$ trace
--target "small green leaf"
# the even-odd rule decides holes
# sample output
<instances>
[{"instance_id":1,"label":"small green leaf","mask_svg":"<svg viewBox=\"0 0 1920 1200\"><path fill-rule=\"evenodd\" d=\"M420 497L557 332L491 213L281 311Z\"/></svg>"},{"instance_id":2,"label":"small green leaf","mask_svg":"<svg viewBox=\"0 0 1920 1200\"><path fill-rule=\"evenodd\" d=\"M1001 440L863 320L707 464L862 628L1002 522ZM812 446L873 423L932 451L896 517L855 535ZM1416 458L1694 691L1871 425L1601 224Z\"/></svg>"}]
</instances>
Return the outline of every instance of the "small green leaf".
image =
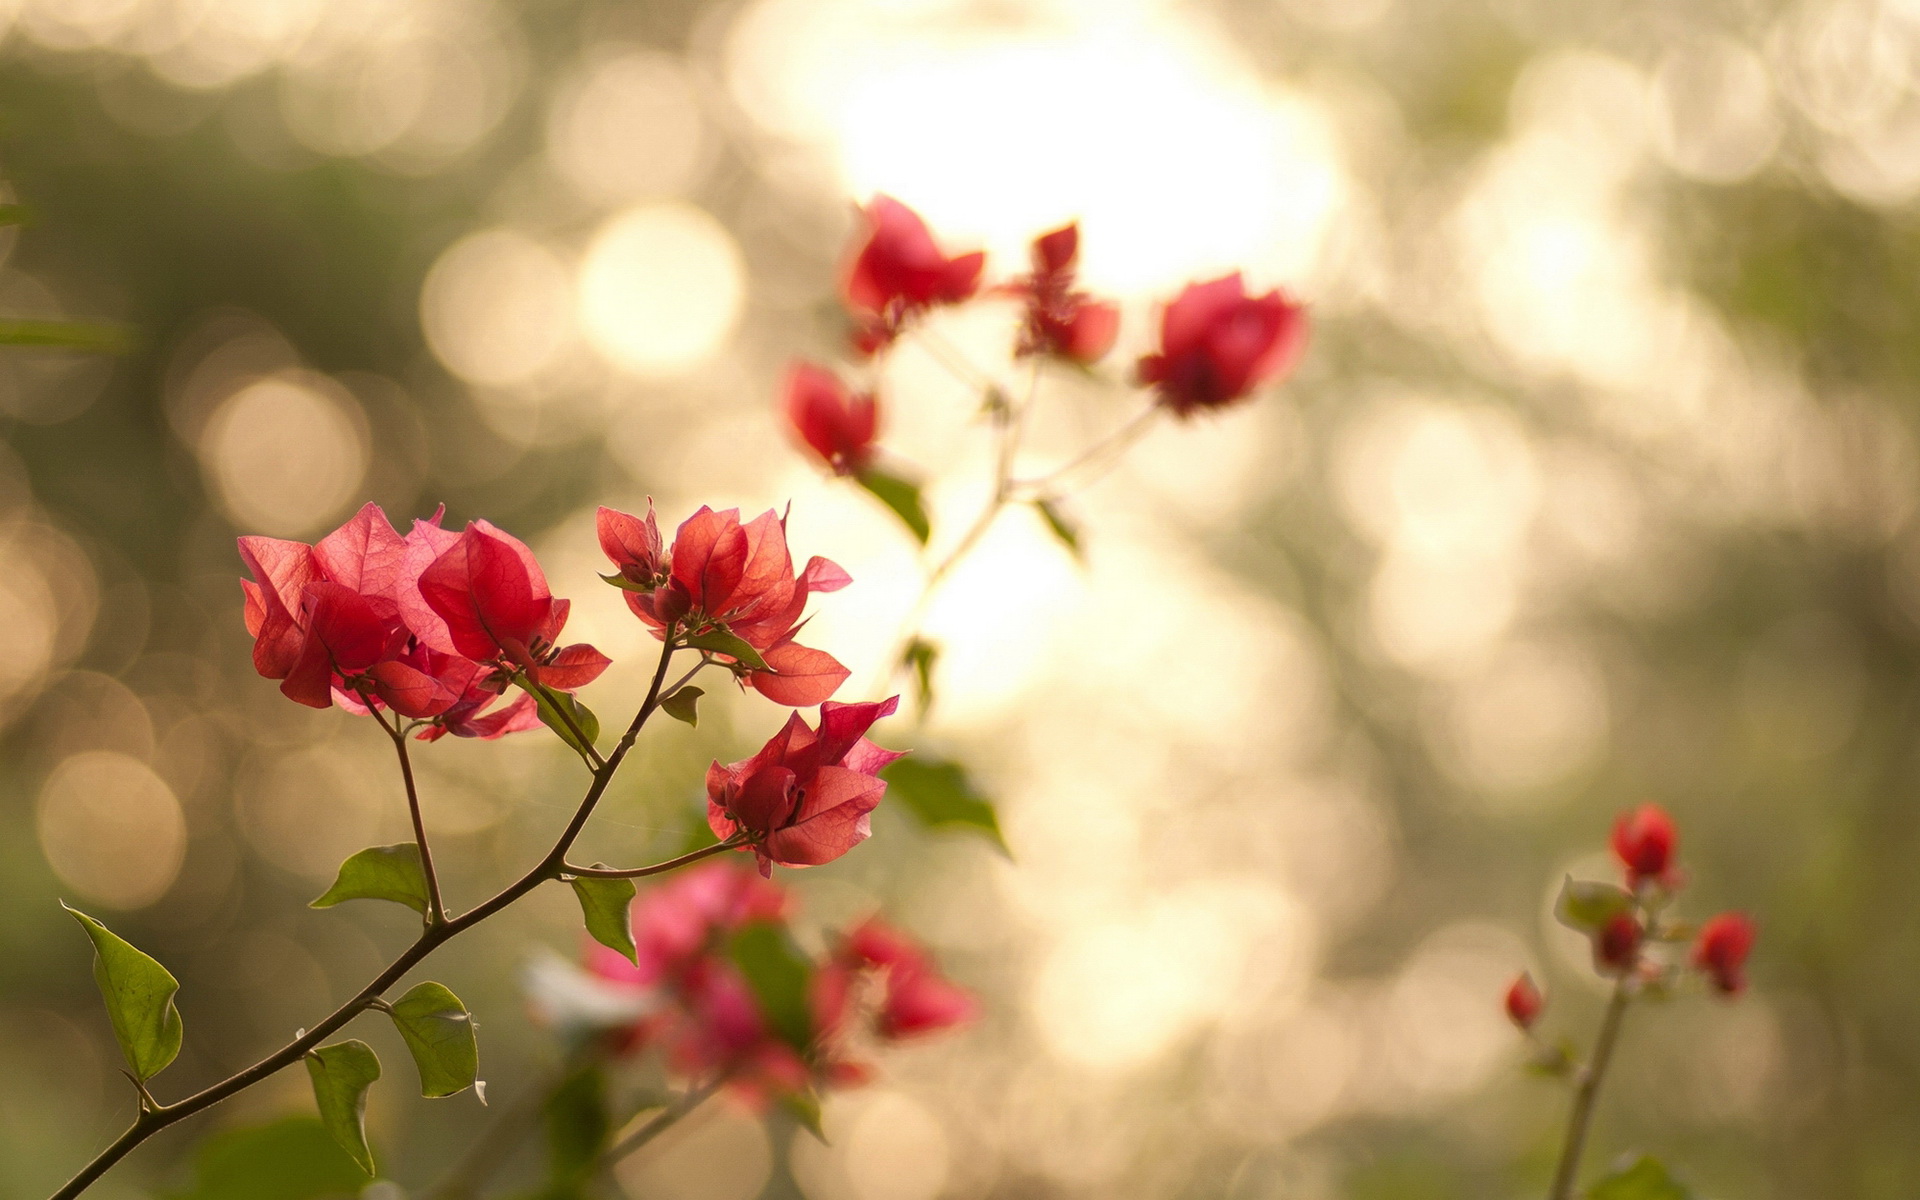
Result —
<instances>
[{"instance_id":1,"label":"small green leaf","mask_svg":"<svg viewBox=\"0 0 1920 1200\"><path fill-rule=\"evenodd\" d=\"M84 322L26 319L0 319L0 345L64 349L98 353L122 353L131 348L132 338L124 328L114 325Z\"/></svg>"},{"instance_id":2,"label":"small green leaf","mask_svg":"<svg viewBox=\"0 0 1920 1200\"><path fill-rule=\"evenodd\" d=\"M728 942L729 957L745 979L766 1022L780 1038L802 1055L808 1051L812 1038L812 1015L809 995L813 968L783 927L770 922L756 920L741 927Z\"/></svg>"},{"instance_id":3,"label":"small green leaf","mask_svg":"<svg viewBox=\"0 0 1920 1200\"><path fill-rule=\"evenodd\" d=\"M350 1040L310 1051L305 1056L321 1121L338 1145L370 1176L375 1174L375 1166L365 1135L364 1114L368 1089L381 1075L380 1063L373 1050L364 1041Z\"/></svg>"},{"instance_id":4,"label":"small green leaf","mask_svg":"<svg viewBox=\"0 0 1920 1200\"><path fill-rule=\"evenodd\" d=\"M1067 519L1053 500L1046 498L1040 498L1033 501L1033 505L1049 529L1066 547L1077 561L1084 561L1084 555L1077 526Z\"/></svg>"},{"instance_id":5,"label":"small green leaf","mask_svg":"<svg viewBox=\"0 0 1920 1200\"><path fill-rule=\"evenodd\" d=\"M705 650L731 657L747 668L755 670L769 670L766 662L752 645L726 629L717 627L703 633L686 638L686 645L692 648Z\"/></svg>"},{"instance_id":6,"label":"small green leaf","mask_svg":"<svg viewBox=\"0 0 1920 1200\"><path fill-rule=\"evenodd\" d=\"M821 1103L817 1095L810 1088L799 1092L782 1093L780 1100L781 1106L822 1145L828 1144L823 1127Z\"/></svg>"},{"instance_id":7,"label":"small green leaf","mask_svg":"<svg viewBox=\"0 0 1920 1200\"><path fill-rule=\"evenodd\" d=\"M857 482L892 511L904 522L920 543L924 545L930 538L930 521L923 504L918 485L911 481L876 467L870 467L854 475Z\"/></svg>"},{"instance_id":8,"label":"small green leaf","mask_svg":"<svg viewBox=\"0 0 1920 1200\"><path fill-rule=\"evenodd\" d=\"M599 738L600 728L597 716L586 706L569 693L523 682L521 687L534 697L538 714L542 722L585 759L590 767L596 766L593 744ZM584 738L575 735L576 728Z\"/></svg>"},{"instance_id":9,"label":"small green leaf","mask_svg":"<svg viewBox=\"0 0 1920 1200\"><path fill-rule=\"evenodd\" d=\"M599 576L604 582L623 590L643 594L649 594L657 589L654 585L638 583L619 574L608 575L604 574Z\"/></svg>"},{"instance_id":10,"label":"small green leaf","mask_svg":"<svg viewBox=\"0 0 1920 1200\"><path fill-rule=\"evenodd\" d=\"M445 986L433 981L418 984L390 1006L390 1015L414 1058L419 1071L423 1097L434 1098L454 1095L473 1085L477 1075L477 1047L472 1019L463 1003Z\"/></svg>"},{"instance_id":11,"label":"small green leaf","mask_svg":"<svg viewBox=\"0 0 1920 1200\"><path fill-rule=\"evenodd\" d=\"M168 1200L328 1200L357 1195L366 1185L366 1176L356 1162L338 1146L320 1121L301 1115L264 1125L224 1130L206 1139L195 1154L195 1182L191 1190L168 1194Z\"/></svg>"},{"instance_id":12,"label":"small green leaf","mask_svg":"<svg viewBox=\"0 0 1920 1200\"><path fill-rule=\"evenodd\" d=\"M581 906L586 929L595 940L638 964L631 926L630 907L636 893L636 886L632 879L584 877L577 876L569 880Z\"/></svg>"},{"instance_id":13,"label":"small green leaf","mask_svg":"<svg viewBox=\"0 0 1920 1200\"><path fill-rule=\"evenodd\" d=\"M544 1106L543 1115L547 1138L551 1183L560 1187L583 1182L598 1165L613 1130L605 1075L598 1066L588 1066L569 1076L548 1098Z\"/></svg>"},{"instance_id":14,"label":"small green leaf","mask_svg":"<svg viewBox=\"0 0 1920 1200\"><path fill-rule=\"evenodd\" d=\"M1616 885L1592 881L1577 881L1567 876L1555 906L1556 919L1569 928L1588 933L1596 932L1615 915L1632 911L1635 905L1632 895Z\"/></svg>"},{"instance_id":15,"label":"small green leaf","mask_svg":"<svg viewBox=\"0 0 1920 1200\"><path fill-rule=\"evenodd\" d=\"M661 708L668 715L691 726L697 727L698 721L697 703L704 693L702 689L688 684L677 689L661 702Z\"/></svg>"},{"instance_id":16,"label":"small green leaf","mask_svg":"<svg viewBox=\"0 0 1920 1200\"><path fill-rule=\"evenodd\" d=\"M179 983L160 963L117 936L98 921L62 903L63 907L81 923L95 947L94 976L104 999L114 1032L133 1075L144 1083L169 1065L179 1053L183 1038L183 1023L173 1000Z\"/></svg>"},{"instance_id":17,"label":"small green leaf","mask_svg":"<svg viewBox=\"0 0 1920 1200\"><path fill-rule=\"evenodd\" d=\"M308 906L316 909L331 907L345 900L364 898L385 900L404 905L424 915L429 907L428 891L417 844L407 843L369 848L356 853L343 862L333 885Z\"/></svg>"},{"instance_id":18,"label":"small green leaf","mask_svg":"<svg viewBox=\"0 0 1920 1200\"><path fill-rule=\"evenodd\" d=\"M1550 1043L1544 1043L1537 1046L1529 1057L1525 1065L1529 1073L1550 1078L1564 1078L1570 1076L1577 1061L1575 1048L1569 1039L1562 1038Z\"/></svg>"},{"instance_id":19,"label":"small green leaf","mask_svg":"<svg viewBox=\"0 0 1920 1200\"><path fill-rule=\"evenodd\" d=\"M930 709L934 697L933 674L935 665L939 656L939 646L918 636L909 642L900 661L912 671L916 685L916 701L921 712L924 716Z\"/></svg>"},{"instance_id":20,"label":"small green leaf","mask_svg":"<svg viewBox=\"0 0 1920 1200\"><path fill-rule=\"evenodd\" d=\"M994 805L976 791L964 768L953 762L914 754L896 761L882 771L882 777L889 785L889 794L895 798L925 826L931 829L956 829L976 832L987 838L1004 854L1011 856L999 826Z\"/></svg>"},{"instance_id":21,"label":"small green leaf","mask_svg":"<svg viewBox=\"0 0 1920 1200\"><path fill-rule=\"evenodd\" d=\"M1631 1164L1612 1173L1596 1183L1588 1193L1589 1200L1691 1200L1693 1192L1674 1178L1660 1161L1650 1156L1643 1156Z\"/></svg>"}]
</instances>

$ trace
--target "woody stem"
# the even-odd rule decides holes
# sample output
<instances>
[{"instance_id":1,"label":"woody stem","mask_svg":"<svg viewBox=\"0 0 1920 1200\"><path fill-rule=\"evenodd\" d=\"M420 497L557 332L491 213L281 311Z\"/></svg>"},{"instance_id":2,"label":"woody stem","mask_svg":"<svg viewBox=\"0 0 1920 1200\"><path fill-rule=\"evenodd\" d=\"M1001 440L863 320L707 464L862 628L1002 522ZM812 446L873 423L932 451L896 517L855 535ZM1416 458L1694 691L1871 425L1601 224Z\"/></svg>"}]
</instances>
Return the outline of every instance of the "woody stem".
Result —
<instances>
[{"instance_id":1,"label":"woody stem","mask_svg":"<svg viewBox=\"0 0 1920 1200\"><path fill-rule=\"evenodd\" d=\"M561 868L564 875L602 879L641 878L664 873L747 843L750 838L745 833L738 833L727 839L695 850L670 860L644 867L622 869L578 866L568 863Z\"/></svg>"},{"instance_id":2,"label":"woody stem","mask_svg":"<svg viewBox=\"0 0 1920 1200\"><path fill-rule=\"evenodd\" d=\"M394 745L406 791L410 816L415 835L428 896L427 922L431 927L444 924L447 918L427 836L405 735L395 724L388 721L365 693L361 693L361 698Z\"/></svg>"},{"instance_id":3,"label":"woody stem","mask_svg":"<svg viewBox=\"0 0 1920 1200\"><path fill-rule=\"evenodd\" d=\"M1603 1017L1590 1060L1580 1077L1569 1119L1565 1140L1548 1200L1571 1200L1580 1163L1589 1131L1599 1091L1616 1045L1625 1013L1631 1001L1630 971L1623 971Z\"/></svg>"},{"instance_id":4,"label":"woody stem","mask_svg":"<svg viewBox=\"0 0 1920 1200\"><path fill-rule=\"evenodd\" d=\"M699 1086L690 1087L669 1106L629 1136L617 1143L601 1157L601 1168L608 1168L642 1148L690 1113L718 1090L724 1081L724 1076Z\"/></svg>"}]
</instances>

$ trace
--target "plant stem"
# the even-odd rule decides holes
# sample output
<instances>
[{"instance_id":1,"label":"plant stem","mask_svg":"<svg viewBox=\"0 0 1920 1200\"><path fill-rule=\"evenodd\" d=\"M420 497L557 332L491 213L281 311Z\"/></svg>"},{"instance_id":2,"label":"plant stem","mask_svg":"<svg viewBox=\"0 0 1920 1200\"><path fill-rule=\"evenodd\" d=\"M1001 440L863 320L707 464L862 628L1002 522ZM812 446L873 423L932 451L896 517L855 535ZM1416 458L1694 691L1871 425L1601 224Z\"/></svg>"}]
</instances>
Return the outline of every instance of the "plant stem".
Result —
<instances>
[{"instance_id":1,"label":"plant stem","mask_svg":"<svg viewBox=\"0 0 1920 1200\"><path fill-rule=\"evenodd\" d=\"M426 832L404 732L384 718L366 693L361 693L362 700L387 734L395 747L405 787L411 819L421 860L422 869L428 893L429 906L426 918L429 925L443 925L447 918Z\"/></svg>"},{"instance_id":2,"label":"plant stem","mask_svg":"<svg viewBox=\"0 0 1920 1200\"><path fill-rule=\"evenodd\" d=\"M690 1088L669 1106L631 1135L617 1143L602 1156L601 1169L607 1169L642 1148L690 1113L719 1089L725 1079L717 1078L707 1084Z\"/></svg>"},{"instance_id":3,"label":"plant stem","mask_svg":"<svg viewBox=\"0 0 1920 1200\"><path fill-rule=\"evenodd\" d=\"M663 682L677 645L674 628L669 625L647 698L614 750L594 773L593 781L565 830L537 864L488 900L459 916L426 926L416 941L353 997L298 1038L249 1067L175 1103L141 1111L130 1127L49 1198L53 1200L73 1200L122 1158L159 1131L251 1087L296 1062L347 1023L380 1000L381 996L443 943L501 911L564 870L566 854L588 821L648 717L657 709ZM660 871L692 861L693 856L682 856L659 867Z\"/></svg>"},{"instance_id":4,"label":"plant stem","mask_svg":"<svg viewBox=\"0 0 1920 1200\"><path fill-rule=\"evenodd\" d=\"M670 860L644 867L622 869L578 866L568 863L561 866L564 875L601 879L640 878L667 872L745 844L749 838L743 834L737 834L730 838L695 850Z\"/></svg>"},{"instance_id":5,"label":"plant stem","mask_svg":"<svg viewBox=\"0 0 1920 1200\"><path fill-rule=\"evenodd\" d=\"M1630 972L1623 972L1605 1012L1590 1060L1579 1081L1569 1119L1565 1141L1548 1200L1571 1200L1580 1163L1589 1131L1596 1101L1616 1044L1625 1013L1631 1001Z\"/></svg>"},{"instance_id":6,"label":"plant stem","mask_svg":"<svg viewBox=\"0 0 1920 1200\"><path fill-rule=\"evenodd\" d=\"M1118 456L1152 428L1163 407L1157 403L1150 403L1112 434L1088 447L1067 463L1043 476L1034 479L1013 481L1010 490L1030 499L1058 498L1060 483L1078 470L1103 458L1110 458L1109 466L1118 461Z\"/></svg>"}]
</instances>

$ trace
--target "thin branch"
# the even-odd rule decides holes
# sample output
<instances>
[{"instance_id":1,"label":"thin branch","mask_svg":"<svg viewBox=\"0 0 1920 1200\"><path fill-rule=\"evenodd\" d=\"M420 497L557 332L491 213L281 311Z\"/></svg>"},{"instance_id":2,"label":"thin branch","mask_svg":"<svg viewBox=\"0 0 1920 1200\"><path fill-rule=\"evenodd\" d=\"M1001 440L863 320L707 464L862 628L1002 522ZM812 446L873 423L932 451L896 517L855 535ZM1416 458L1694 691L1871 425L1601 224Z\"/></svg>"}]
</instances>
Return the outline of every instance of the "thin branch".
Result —
<instances>
[{"instance_id":1,"label":"thin branch","mask_svg":"<svg viewBox=\"0 0 1920 1200\"><path fill-rule=\"evenodd\" d=\"M361 698L394 745L399 762L427 889L429 906L426 918L429 925L445 924L446 914L426 832L405 732L382 716L367 693L361 692Z\"/></svg>"},{"instance_id":2,"label":"thin branch","mask_svg":"<svg viewBox=\"0 0 1920 1200\"><path fill-rule=\"evenodd\" d=\"M549 708L555 713L575 738L577 745L584 748L584 753L589 759L589 766L596 771L604 767L606 761L599 753L596 747L574 720L567 707L556 700L554 691L530 675L524 676L528 685L540 693L540 697L545 699Z\"/></svg>"},{"instance_id":3,"label":"thin branch","mask_svg":"<svg viewBox=\"0 0 1920 1200\"><path fill-rule=\"evenodd\" d=\"M1630 987L1631 973L1630 969L1623 972L1605 1012L1590 1061L1581 1076L1570 1113L1566 1137L1548 1200L1571 1200L1580 1162L1590 1128L1596 1101L1616 1044L1625 1013L1632 999Z\"/></svg>"},{"instance_id":4,"label":"thin branch","mask_svg":"<svg viewBox=\"0 0 1920 1200\"><path fill-rule=\"evenodd\" d=\"M745 844L748 839L746 835L738 833L728 839L700 848L670 860L644 867L621 869L577 866L569 863L563 864L561 870L564 875L603 879L640 878L668 872Z\"/></svg>"},{"instance_id":5,"label":"thin branch","mask_svg":"<svg viewBox=\"0 0 1920 1200\"><path fill-rule=\"evenodd\" d=\"M725 1081L723 1076L701 1086L688 1088L674 1103L650 1120L638 1130L609 1149L601 1158L600 1165L604 1171L649 1143L686 1116L717 1091Z\"/></svg>"},{"instance_id":6,"label":"thin branch","mask_svg":"<svg viewBox=\"0 0 1920 1200\"><path fill-rule=\"evenodd\" d=\"M1153 427L1163 407L1156 402L1146 406L1113 433L1090 446L1068 462L1045 475L1032 479L1014 481L1011 489L1021 497L1038 499L1058 497L1062 483L1078 471L1091 465L1110 468L1119 461L1119 457ZM1081 481L1082 486L1098 478L1097 474Z\"/></svg>"}]
</instances>

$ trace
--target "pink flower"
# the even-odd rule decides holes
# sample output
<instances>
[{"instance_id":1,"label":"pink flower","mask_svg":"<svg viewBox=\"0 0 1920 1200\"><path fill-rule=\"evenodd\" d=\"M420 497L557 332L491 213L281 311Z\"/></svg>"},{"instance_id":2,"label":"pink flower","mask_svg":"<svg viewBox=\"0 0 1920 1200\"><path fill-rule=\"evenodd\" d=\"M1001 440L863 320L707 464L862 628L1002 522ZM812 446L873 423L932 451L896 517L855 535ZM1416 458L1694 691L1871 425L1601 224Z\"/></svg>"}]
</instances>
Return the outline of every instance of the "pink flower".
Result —
<instances>
[{"instance_id":1,"label":"pink flower","mask_svg":"<svg viewBox=\"0 0 1920 1200\"><path fill-rule=\"evenodd\" d=\"M1746 986L1744 967L1756 937L1756 928L1750 917L1741 912L1726 912L1713 917L1702 926L1693 950L1692 959L1694 966L1706 973L1717 990L1728 996L1738 995Z\"/></svg>"},{"instance_id":2,"label":"pink flower","mask_svg":"<svg viewBox=\"0 0 1920 1200\"><path fill-rule=\"evenodd\" d=\"M891 343L912 319L934 305L960 302L977 291L985 259L980 251L951 257L942 252L923 220L913 210L890 197L877 194L863 213L867 226L865 237L851 256L843 278L843 300L857 324L855 346L863 354L870 354Z\"/></svg>"},{"instance_id":3,"label":"pink flower","mask_svg":"<svg viewBox=\"0 0 1920 1200\"><path fill-rule=\"evenodd\" d=\"M1671 884L1674 852L1677 840L1677 832L1671 817L1658 805L1646 804L1618 816L1612 830L1611 847L1625 868L1630 888L1649 880Z\"/></svg>"},{"instance_id":4,"label":"pink flower","mask_svg":"<svg viewBox=\"0 0 1920 1200\"><path fill-rule=\"evenodd\" d=\"M595 680L611 662L591 646L580 644L563 647L556 644L569 612L569 601L552 598L543 571L526 545L483 520L473 521L420 572L417 585L420 596L445 627L422 635L441 644L432 647L505 670L522 672L537 685L569 692Z\"/></svg>"},{"instance_id":5,"label":"pink flower","mask_svg":"<svg viewBox=\"0 0 1920 1200\"><path fill-rule=\"evenodd\" d=\"M837 475L857 474L872 460L879 413L874 393L852 394L834 373L807 362L797 362L790 368L783 387L783 412L792 431Z\"/></svg>"},{"instance_id":6,"label":"pink flower","mask_svg":"<svg viewBox=\"0 0 1920 1200\"><path fill-rule=\"evenodd\" d=\"M883 702L851 704L822 703L818 731L808 726L798 713L750 759L727 766L714 762L707 773L708 819L714 834L722 840L746 833L763 875L770 875L773 862L791 866L819 865L836 859L870 835L870 813L879 804L887 786L877 773L903 754L876 747L863 736L876 721L896 711L897 696Z\"/></svg>"},{"instance_id":7,"label":"pink flower","mask_svg":"<svg viewBox=\"0 0 1920 1200\"><path fill-rule=\"evenodd\" d=\"M849 673L832 655L794 642L810 594L835 591L851 581L844 571L826 559L815 557L796 575L785 537L784 520L771 510L742 526L737 509L715 511L703 506L678 528L669 554L662 558L651 511L645 521L604 507L599 512L601 546L619 569L628 607L663 638L670 624L680 636L693 637L721 629L752 646L766 667L736 666L745 683L777 703L797 707L816 705L831 696Z\"/></svg>"},{"instance_id":8,"label":"pink flower","mask_svg":"<svg viewBox=\"0 0 1920 1200\"><path fill-rule=\"evenodd\" d=\"M871 918L848 933L838 958L844 964L878 973L883 987L875 1014L875 1029L884 1040L898 1040L941 1031L969 1022L978 1015L978 1004L971 994L941 976L924 950L876 918Z\"/></svg>"},{"instance_id":9,"label":"pink flower","mask_svg":"<svg viewBox=\"0 0 1920 1200\"><path fill-rule=\"evenodd\" d=\"M1524 972L1513 980L1505 996L1505 1010L1510 1019L1522 1030L1532 1029L1544 1006L1543 996L1528 973Z\"/></svg>"},{"instance_id":10,"label":"pink flower","mask_svg":"<svg viewBox=\"0 0 1920 1200\"><path fill-rule=\"evenodd\" d=\"M1033 272L1007 286L1008 293L1025 298L1026 308L1015 355L1047 354L1086 367L1106 354L1118 334L1120 312L1114 304L1092 300L1087 294L1073 289L1078 246L1078 223L1072 223L1036 238L1032 246Z\"/></svg>"},{"instance_id":11,"label":"pink flower","mask_svg":"<svg viewBox=\"0 0 1920 1200\"><path fill-rule=\"evenodd\" d=\"M1220 279L1188 286L1162 313L1160 350L1139 360L1138 372L1141 382L1155 388L1161 401L1179 417L1188 417L1196 411L1226 406L1292 371L1304 351L1307 335L1305 308L1277 290L1258 297L1248 295L1238 271Z\"/></svg>"}]
</instances>

